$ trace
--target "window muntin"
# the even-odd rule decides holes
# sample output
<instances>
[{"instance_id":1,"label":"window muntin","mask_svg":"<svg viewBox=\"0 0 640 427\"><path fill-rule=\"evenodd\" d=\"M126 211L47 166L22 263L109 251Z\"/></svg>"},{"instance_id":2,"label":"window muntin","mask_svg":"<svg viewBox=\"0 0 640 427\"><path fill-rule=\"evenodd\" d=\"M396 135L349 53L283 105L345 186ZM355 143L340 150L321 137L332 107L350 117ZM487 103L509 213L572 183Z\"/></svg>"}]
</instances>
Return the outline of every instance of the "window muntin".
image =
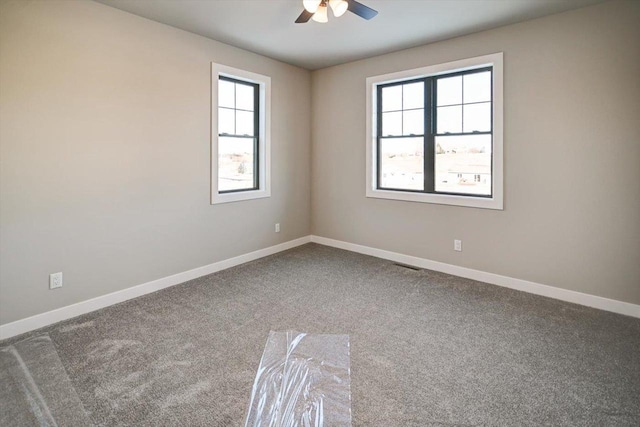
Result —
<instances>
[{"instance_id":1,"label":"window muntin","mask_svg":"<svg viewBox=\"0 0 640 427\"><path fill-rule=\"evenodd\" d=\"M259 85L225 76L219 76L218 85L218 193L225 193L255 190L259 188L259 93Z\"/></svg>"},{"instance_id":2,"label":"window muntin","mask_svg":"<svg viewBox=\"0 0 640 427\"><path fill-rule=\"evenodd\" d=\"M493 66L467 70L390 83L377 84L377 130L376 189L461 196L492 197L492 119L493 101L492 81Z\"/></svg>"}]
</instances>

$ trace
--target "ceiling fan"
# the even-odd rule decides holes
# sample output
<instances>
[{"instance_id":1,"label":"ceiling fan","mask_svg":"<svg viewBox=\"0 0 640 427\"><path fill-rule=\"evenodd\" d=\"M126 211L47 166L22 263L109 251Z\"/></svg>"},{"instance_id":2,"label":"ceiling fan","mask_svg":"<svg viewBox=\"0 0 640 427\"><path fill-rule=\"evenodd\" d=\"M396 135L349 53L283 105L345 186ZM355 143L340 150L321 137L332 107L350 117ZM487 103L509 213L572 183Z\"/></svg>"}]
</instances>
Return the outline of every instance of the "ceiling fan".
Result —
<instances>
[{"instance_id":1,"label":"ceiling fan","mask_svg":"<svg viewBox=\"0 0 640 427\"><path fill-rule=\"evenodd\" d=\"M295 23L305 23L312 19L317 22L324 23L328 22L328 8L331 8L335 17L341 17L347 10L367 20L371 19L377 15L377 11L362 4L354 0L303 0L304 10L296 20Z\"/></svg>"}]
</instances>

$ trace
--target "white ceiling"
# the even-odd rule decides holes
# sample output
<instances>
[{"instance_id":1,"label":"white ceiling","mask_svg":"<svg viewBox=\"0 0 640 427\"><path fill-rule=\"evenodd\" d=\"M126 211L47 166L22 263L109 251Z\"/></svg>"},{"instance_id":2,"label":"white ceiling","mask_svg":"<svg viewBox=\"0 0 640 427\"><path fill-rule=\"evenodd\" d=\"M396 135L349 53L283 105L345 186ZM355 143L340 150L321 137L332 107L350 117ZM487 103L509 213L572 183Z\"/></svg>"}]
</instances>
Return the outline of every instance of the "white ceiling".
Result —
<instances>
[{"instance_id":1,"label":"white ceiling","mask_svg":"<svg viewBox=\"0 0 640 427\"><path fill-rule=\"evenodd\" d=\"M359 0L364 4L379 11L378 16L367 21L349 12L339 18L334 18L329 11L329 23L321 24L311 21L305 24L294 24L295 20L302 11L302 0L94 0L128 12L295 65L313 70L492 28L598 3L604 0Z\"/></svg>"}]
</instances>

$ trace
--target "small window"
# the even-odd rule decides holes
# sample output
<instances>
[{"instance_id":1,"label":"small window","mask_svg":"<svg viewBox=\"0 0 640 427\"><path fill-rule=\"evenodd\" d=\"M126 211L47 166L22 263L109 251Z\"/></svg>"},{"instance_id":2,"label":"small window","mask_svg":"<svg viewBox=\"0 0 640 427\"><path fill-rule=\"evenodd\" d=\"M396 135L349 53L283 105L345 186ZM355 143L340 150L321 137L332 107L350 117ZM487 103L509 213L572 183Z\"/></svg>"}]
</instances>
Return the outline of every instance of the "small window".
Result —
<instances>
[{"instance_id":1,"label":"small window","mask_svg":"<svg viewBox=\"0 0 640 427\"><path fill-rule=\"evenodd\" d=\"M212 203L222 203L270 196L269 181L269 170L270 156L268 112L269 105L270 81L268 77L212 63Z\"/></svg>"},{"instance_id":2,"label":"small window","mask_svg":"<svg viewBox=\"0 0 640 427\"><path fill-rule=\"evenodd\" d=\"M228 77L220 76L218 82L218 193L224 193L242 191L255 190L259 188L258 176L259 168L259 136L258 132L259 108L259 84L250 83Z\"/></svg>"},{"instance_id":3,"label":"small window","mask_svg":"<svg viewBox=\"0 0 640 427\"><path fill-rule=\"evenodd\" d=\"M367 188L367 196L401 200L502 209L502 53L366 79L368 85Z\"/></svg>"}]
</instances>

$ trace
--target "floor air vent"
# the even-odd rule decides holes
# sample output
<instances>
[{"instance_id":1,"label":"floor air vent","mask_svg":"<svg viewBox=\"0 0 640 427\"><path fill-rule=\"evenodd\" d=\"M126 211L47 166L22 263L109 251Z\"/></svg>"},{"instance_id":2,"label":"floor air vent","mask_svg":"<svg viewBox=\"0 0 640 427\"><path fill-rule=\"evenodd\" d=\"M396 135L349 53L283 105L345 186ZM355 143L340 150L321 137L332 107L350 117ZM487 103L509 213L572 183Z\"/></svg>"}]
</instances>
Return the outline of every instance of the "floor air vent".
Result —
<instances>
[{"instance_id":1,"label":"floor air vent","mask_svg":"<svg viewBox=\"0 0 640 427\"><path fill-rule=\"evenodd\" d=\"M405 264L399 263L395 263L392 265L398 266L403 268L408 269L415 271L420 271L421 269L417 267Z\"/></svg>"}]
</instances>

